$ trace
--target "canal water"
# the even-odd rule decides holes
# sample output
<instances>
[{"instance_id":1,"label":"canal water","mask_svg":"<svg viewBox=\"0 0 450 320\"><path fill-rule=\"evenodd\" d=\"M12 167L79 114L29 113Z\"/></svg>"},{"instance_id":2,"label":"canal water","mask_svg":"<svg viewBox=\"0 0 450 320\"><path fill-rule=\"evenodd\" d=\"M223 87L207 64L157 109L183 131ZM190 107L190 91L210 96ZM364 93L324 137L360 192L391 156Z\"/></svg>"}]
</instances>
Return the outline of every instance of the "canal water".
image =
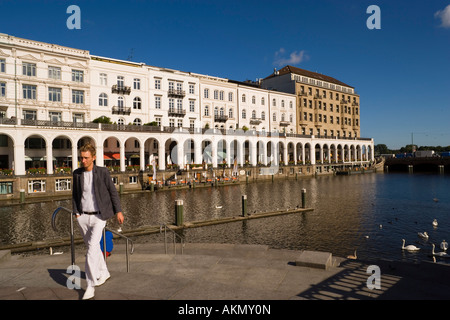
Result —
<instances>
[{"instance_id":1,"label":"canal water","mask_svg":"<svg viewBox=\"0 0 450 320\"><path fill-rule=\"evenodd\" d=\"M183 231L187 242L199 242L261 244L276 248L325 251L337 256L345 257L357 250L357 257L365 259L378 258L410 261L431 260L432 243L436 243L436 251L441 251L439 245L444 239L450 243L450 176L435 174L378 173L346 176L323 176L293 180L279 180L238 185L190 189L177 189L161 192L151 192L123 195L121 199L126 220L122 228L126 230L148 225L157 225L162 222L174 223L175 200L184 200L184 222L206 220L214 218L239 216L241 212L241 196L246 194L249 214L294 208L301 205L301 189L305 187L307 194L307 206L312 207L314 211L187 229ZM51 215L58 206L72 208L69 200L0 207L0 245L67 237L68 224L64 225L64 217L57 218L61 231L55 232L51 227ZM402 251L402 239L406 239L406 245L412 244L422 249L417 252ZM155 241L155 236L141 236L138 241ZM426 231L429 235L428 241L419 238L418 233ZM432 225L434 218L439 222L437 228ZM112 220L110 227L118 227Z\"/></svg>"}]
</instances>

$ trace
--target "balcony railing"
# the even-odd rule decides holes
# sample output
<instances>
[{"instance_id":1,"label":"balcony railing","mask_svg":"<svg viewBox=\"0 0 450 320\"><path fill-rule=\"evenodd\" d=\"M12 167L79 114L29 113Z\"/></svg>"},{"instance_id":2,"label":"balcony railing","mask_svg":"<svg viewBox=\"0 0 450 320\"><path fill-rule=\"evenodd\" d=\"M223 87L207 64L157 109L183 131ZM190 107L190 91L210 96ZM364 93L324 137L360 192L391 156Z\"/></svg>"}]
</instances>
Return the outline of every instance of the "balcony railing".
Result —
<instances>
[{"instance_id":1,"label":"balcony railing","mask_svg":"<svg viewBox=\"0 0 450 320\"><path fill-rule=\"evenodd\" d=\"M20 124L27 126L38 126L68 128L78 128L95 129L99 127L98 123L77 122L56 121L46 120L40 120L22 119Z\"/></svg>"},{"instance_id":2,"label":"balcony railing","mask_svg":"<svg viewBox=\"0 0 450 320\"><path fill-rule=\"evenodd\" d=\"M169 89L168 91L168 95L171 96L179 97L183 97L185 96L185 92L184 90L176 89Z\"/></svg>"},{"instance_id":3,"label":"balcony railing","mask_svg":"<svg viewBox=\"0 0 450 320\"><path fill-rule=\"evenodd\" d=\"M262 121L262 119L260 118L251 118L250 120L250 124L257 125L259 125Z\"/></svg>"},{"instance_id":4,"label":"balcony railing","mask_svg":"<svg viewBox=\"0 0 450 320\"><path fill-rule=\"evenodd\" d=\"M48 120L12 119L0 118L0 125L8 125L11 123L17 125L43 127L63 128L86 129L93 129L105 131L119 131L142 132L171 133L180 129L190 133L213 134L219 133L229 135L249 135L257 137L283 137L306 138L312 138L312 135L292 133L273 132L250 130L244 132L241 130L228 129L224 130L220 129L189 128L166 127L146 125L132 125L110 124L87 122L68 122L62 121L56 122ZM341 139L342 140L352 140L371 141L373 138L351 137L329 136L316 136L313 138ZM229 118L226 116L217 116L220 117ZM351 127L348 125L343 125L345 127ZM13 120L11 121L4 121L6 120Z\"/></svg>"},{"instance_id":5,"label":"balcony railing","mask_svg":"<svg viewBox=\"0 0 450 320\"><path fill-rule=\"evenodd\" d=\"M280 121L279 125L283 127L289 126L290 124L290 122L288 121Z\"/></svg>"},{"instance_id":6,"label":"balcony railing","mask_svg":"<svg viewBox=\"0 0 450 320\"><path fill-rule=\"evenodd\" d=\"M119 86L116 84L112 86L112 93L123 94L127 94L128 96L131 92L131 87L127 86Z\"/></svg>"},{"instance_id":7,"label":"balcony railing","mask_svg":"<svg viewBox=\"0 0 450 320\"><path fill-rule=\"evenodd\" d=\"M228 116L224 115L215 115L214 117L214 121L217 122L226 122L228 120Z\"/></svg>"},{"instance_id":8,"label":"balcony railing","mask_svg":"<svg viewBox=\"0 0 450 320\"><path fill-rule=\"evenodd\" d=\"M169 118L170 116L179 117L184 117L186 114L186 110L184 109L169 109L168 114Z\"/></svg>"},{"instance_id":9,"label":"balcony railing","mask_svg":"<svg viewBox=\"0 0 450 320\"><path fill-rule=\"evenodd\" d=\"M126 108L124 107L113 106L112 109L112 114L126 115L130 115L131 111L131 107Z\"/></svg>"}]
</instances>

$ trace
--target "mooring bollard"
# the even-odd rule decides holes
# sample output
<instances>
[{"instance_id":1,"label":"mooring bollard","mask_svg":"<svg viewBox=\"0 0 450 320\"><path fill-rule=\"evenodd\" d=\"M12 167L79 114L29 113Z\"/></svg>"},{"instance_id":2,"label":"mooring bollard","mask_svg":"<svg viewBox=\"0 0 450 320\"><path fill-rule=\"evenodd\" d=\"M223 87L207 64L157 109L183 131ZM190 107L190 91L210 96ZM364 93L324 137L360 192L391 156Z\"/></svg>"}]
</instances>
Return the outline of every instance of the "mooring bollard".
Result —
<instances>
[{"instance_id":1,"label":"mooring bollard","mask_svg":"<svg viewBox=\"0 0 450 320\"><path fill-rule=\"evenodd\" d=\"M24 203L25 201L25 191L24 189L20 189L20 203Z\"/></svg>"},{"instance_id":2,"label":"mooring bollard","mask_svg":"<svg viewBox=\"0 0 450 320\"><path fill-rule=\"evenodd\" d=\"M302 208L306 208L306 189L304 188L301 189L302 199Z\"/></svg>"},{"instance_id":3,"label":"mooring bollard","mask_svg":"<svg viewBox=\"0 0 450 320\"><path fill-rule=\"evenodd\" d=\"M183 200L175 200L175 224L176 226L180 226L183 225Z\"/></svg>"},{"instance_id":4,"label":"mooring bollard","mask_svg":"<svg viewBox=\"0 0 450 320\"><path fill-rule=\"evenodd\" d=\"M243 217L247 216L247 195L242 195L242 215Z\"/></svg>"}]
</instances>

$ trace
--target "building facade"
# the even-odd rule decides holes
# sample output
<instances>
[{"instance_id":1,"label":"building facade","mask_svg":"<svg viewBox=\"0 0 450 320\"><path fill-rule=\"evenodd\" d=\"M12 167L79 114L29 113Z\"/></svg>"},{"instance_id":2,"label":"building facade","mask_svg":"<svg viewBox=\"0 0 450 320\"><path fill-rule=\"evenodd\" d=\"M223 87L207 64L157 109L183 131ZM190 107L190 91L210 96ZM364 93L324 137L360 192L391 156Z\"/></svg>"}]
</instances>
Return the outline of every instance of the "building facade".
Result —
<instances>
[{"instance_id":1,"label":"building facade","mask_svg":"<svg viewBox=\"0 0 450 320\"><path fill-rule=\"evenodd\" d=\"M314 135L318 137L356 138L360 136L360 99L354 88L340 81L328 76L291 66L286 66L279 70L275 70L274 73L263 80L262 86L267 89L273 89L292 93L297 96L296 106L297 108L296 116L297 120L297 133L301 134Z\"/></svg>"},{"instance_id":2,"label":"building facade","mask_svg":"<svg viewBox=\"0 0 450 320\"><path fill-rule=\"evenodd\" d=\"M12 197L22 189L30 195L48 192L69 192L71 187L71 172L79 166L79 147L89 141L95 146L97 155L96 165L109 167L116 182L138 187L139 172L152 172L156 168L159 176L164 178L166 170L195 168L271 167L270 175L277 173L278 166L308 166L308 172L347 165L367 166L373 159L373 139L359 138L359 114L354 105L346 117L351 119L351 136L340 126L341 133L337 133L337 127L327 127L331 116L327 113L327 121L307 123L298 115L305 111L319 113L312 108L302 106L296 87L306 83L295 82L291 93L227 79L151 66L145 64L91 55L86 51L0 34L0 199ZM322 111L335 112L337 105L326 98L321 105L315 104ZM353 92L346 92L345 96L339 91L339 97L359 104L359 97ZM312 84L304 88L314 93L316 88ZM330 89L326 94L333 93L333 100L338 93ZM342 109L339 99L339 112L350 109Z\"/></svg>"}]
</instances>

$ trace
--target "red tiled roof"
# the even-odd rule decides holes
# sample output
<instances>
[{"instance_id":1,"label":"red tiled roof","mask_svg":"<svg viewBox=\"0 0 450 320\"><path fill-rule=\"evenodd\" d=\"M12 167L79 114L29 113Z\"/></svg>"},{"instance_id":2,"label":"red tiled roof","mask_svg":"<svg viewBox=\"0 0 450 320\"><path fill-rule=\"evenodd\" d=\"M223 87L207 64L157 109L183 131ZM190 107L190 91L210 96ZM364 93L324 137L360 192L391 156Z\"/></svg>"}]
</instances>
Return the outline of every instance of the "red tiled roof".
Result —
<instances>
[{"instance_id":1,"label":"red tiled roof","mask_svg":"<svg viewBox=\"0 0 450 320\"><path fill-rule=\"evenodd\" d=\"M288 65L279 70L278 71L278 75L282 75L292 73L305 76L319 80L328 82L347 87L354 88L354 87L344 83L334 78L318 73L310 71L296 67ZM266 79L277 76L273 74L265 78Z\"/></svg>"}]
</instances>

